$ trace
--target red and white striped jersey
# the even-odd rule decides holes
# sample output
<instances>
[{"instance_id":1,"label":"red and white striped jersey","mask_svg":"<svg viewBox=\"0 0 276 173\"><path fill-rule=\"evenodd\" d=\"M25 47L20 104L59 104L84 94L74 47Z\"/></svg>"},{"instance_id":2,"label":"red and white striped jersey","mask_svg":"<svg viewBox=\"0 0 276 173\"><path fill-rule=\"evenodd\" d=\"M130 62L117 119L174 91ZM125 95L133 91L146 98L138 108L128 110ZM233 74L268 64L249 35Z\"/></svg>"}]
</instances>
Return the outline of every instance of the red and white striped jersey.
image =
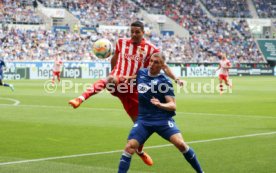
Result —
<instances>
[{"instance_id":1,"label":"red and white striped jersey","mask_svg":"<svg viewBox=\"0 0 276 173\"><path fill-rule=\"evenodd\" d=\"M159 49L149 42L143 38L140 44L133 44L131 39L129 38L122 38L117 41L116 46L116 53L118 53L118 58L115 66L111 73L111 75L120 76L131 76L136 75L139 69L144 67L148 67L150 58L153 53L159 52Z\"/></svg>"},{"instance_id":2,"label":"red and white striped jersey","mask_svg":"<svg viewBox=\"0 0 276 173\"><path fill-rule=\"evenodd\" d=\"M62 60L61 62L60 58L56 58L58 59L55 59L53 69L54 72L60 72L62 67Z\"/></svg>"},{"instance_id":3,"label":"red and white striped jersey","mask_svg":"<svg viewBox=\"0 0 276 173\"><path fill-rule=\"evenodd\" d=\"M228 77L229 73L229 69L224 67L229 67L231 64L229 60L227 58L226 60L222 60L219 62L221 67L219 73L220 74L227 75Z\"/></svg>"}]
</instances>

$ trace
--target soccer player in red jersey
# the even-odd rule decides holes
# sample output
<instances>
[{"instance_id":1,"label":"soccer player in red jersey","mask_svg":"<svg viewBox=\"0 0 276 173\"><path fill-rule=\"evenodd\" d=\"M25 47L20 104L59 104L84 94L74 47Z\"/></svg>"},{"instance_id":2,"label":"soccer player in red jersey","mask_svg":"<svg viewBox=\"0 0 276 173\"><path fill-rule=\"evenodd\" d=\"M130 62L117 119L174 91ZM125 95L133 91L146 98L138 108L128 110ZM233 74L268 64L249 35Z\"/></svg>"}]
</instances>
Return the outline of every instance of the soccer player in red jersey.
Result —
<instances>
[{"instance_id":1,"label":"soccer player in red jersey","mask_svg":"<svg viewBox=\"0 0 276 173\"><path fill-rule=\"evenodd\" d=\"M56 76L59 83L60 81L60 75L62 67L62 61L60 57L59 56L58 54L55 58L53 69L53 71L52 84L56 83L55 82L55 78Z\"/></svg>"},{"instance_id":2,"label":"soccer player in red jersey","mask_svg":"<svg viewBox=\"0 0 276 173\"><path fill-rule=\"evenodd\" d=\"M230 62L227 58L225 54L222 54L221 56L221 60L220 60L218 69L216 71L220 70L219 73L220 90L220 95L222 95L223 91L223 82L224 80L225 84L231 88L232 86L229 81L229 70L232 66Z\"/></svg>"},{"instance_id":3,"label":"soccer player in red jersey","mask_svg":"<svg viewBox=\"0 0 276 173\"><path fill-rule=\"evenodd\" d=\"M80 96L77 98L70 100L69 103L72 107L76 108L80 106L83 101L96 94L106 88L111 84L118 86L118 84L126 82L124 76L131 76L136 75L139 69L144 67L148 67L150 58L153 53L160 52L155 46L145 39L143 38L144 32L144 27L143 22L137 21L131 24L131 38L122 38L117 40L115 53L111 60L111 65L112 71L106 79L101 79L97 81ZM134 123L136 121L138 114L138 93L136 87L132 88L132 92L123 93L118 91L115 86L115 91L110 93L114 96L118 97L122 103L126 111ZM143 146L142 144L136 152L147 165L152 165L153 162L149 155L142 151ZM183 85L183 81L178 78L176 78L172 72L166 64L163 69L166 74L176 82L180 85Z\"/></svg>"}]
</instances>

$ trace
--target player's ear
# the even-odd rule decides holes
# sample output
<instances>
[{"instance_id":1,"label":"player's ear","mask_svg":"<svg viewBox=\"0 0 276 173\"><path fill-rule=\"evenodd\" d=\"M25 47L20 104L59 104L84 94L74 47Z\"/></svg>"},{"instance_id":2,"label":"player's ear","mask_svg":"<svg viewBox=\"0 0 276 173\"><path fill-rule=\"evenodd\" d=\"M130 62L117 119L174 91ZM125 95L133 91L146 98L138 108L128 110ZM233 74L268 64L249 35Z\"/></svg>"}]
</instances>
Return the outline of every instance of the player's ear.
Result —
<instances>
[{"instance_id":1,"label":"player's ear","mask_svg":"<svg viewBox=\"0 0 276 173\"><path fill-rule=\"evenodd\" d=\"M167 64L163 61L161 61L161 65L162 69L164 69L168 68Z\"/></svg>"},{"instance_id":2,"label":"player's ear","mask_svg":"<svg viewBox=\"0 0 276 173\"><path fill-rule=\"evenodd\" d=\"M167 65L165 63L161 63L161 67L162 69L166 69L167 67Z\"/></svg>"}]
</instances>

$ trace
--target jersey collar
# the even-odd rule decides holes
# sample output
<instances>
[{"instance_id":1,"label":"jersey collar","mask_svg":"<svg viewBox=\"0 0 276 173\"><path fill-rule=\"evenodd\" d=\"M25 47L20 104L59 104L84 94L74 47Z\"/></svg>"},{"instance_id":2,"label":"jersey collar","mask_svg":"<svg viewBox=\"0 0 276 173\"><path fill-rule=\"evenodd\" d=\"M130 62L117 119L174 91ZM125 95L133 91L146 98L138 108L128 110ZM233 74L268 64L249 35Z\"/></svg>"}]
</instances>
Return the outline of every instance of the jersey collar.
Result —
<instances>
[{"instance_id":1,"label":"jersey collar","mask_svg":"<svg viewBox=\"0 0 276 173\"><path fill-rule=\"evenodd\" d=\"M156 77L160 76L160 73L159 73L156 75L154 75L150 74L150 70L148 69L147 71L149 72L147 72L149 77Z\"/></svg>"}]
</instances>

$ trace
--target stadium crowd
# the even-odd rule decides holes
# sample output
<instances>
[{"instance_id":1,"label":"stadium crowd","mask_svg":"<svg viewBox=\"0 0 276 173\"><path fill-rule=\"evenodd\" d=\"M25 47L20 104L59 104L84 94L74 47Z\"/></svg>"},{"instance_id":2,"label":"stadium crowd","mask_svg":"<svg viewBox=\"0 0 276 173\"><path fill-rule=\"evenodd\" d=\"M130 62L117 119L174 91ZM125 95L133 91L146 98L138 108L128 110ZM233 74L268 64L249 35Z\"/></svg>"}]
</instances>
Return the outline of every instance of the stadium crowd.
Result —
<instances>
[{"instance_id":1,"label":"stadium crowd","mask_svg":"<svg viewBox=\"0 0 276 173\"><path fill-rule=\"evenodd\" d=\"M37 61L52 60L56 55L61 56L65 60L71 61L86 60L97 60L97 58L93 55L92 50L92 46L94 42L98 39L103 37L109 39L115 46L115 41L120 37L129 37L129 33L124 32L120 32L114 31L115 32L106 31L101 33L97 33L85 35L80 34L71 32L60 32L62 31L55 32L44 30L40 30L34 31L28 30L12 29L6 32L0 30L0 54L5 60L10 61ZM175 36L157 36L147 35L146 37L159 46L159 48L166 50L166 54L170 57L170 61L185 62L192 62L192 52L188 42L188 40L184 40Z\"/></svg>"},{"instance_id":2,"label":"stadium crowd","mask_svg":"<svg viewBox=\"0 0 276 173\"><path fill-rule=\"evenodd\" d=\"M177 36L161 35L151 32L146 32L146 37L161 49L164 50L170 62L197 63L203 62L210 63L220 61L218 56L222 53L226 53L232 62L241 63L253 63L266 62L259 51L255 42L251 36L248 25L245 20L237 20L231 23L220 20L213 20L208 17L195 0L180 1L170 0L165 1L149 0L138 0L134 2L141 7L149 11L154 11L166 15L174 20L190 32L191 37L188 39L181 38ZM55 32L43 30L33 31L16 29L12 29L8 31L1 31L0 36L0 53L7 59L11 61L42 60L50 60L57 55L61 56L66 60L96 60L95 56L90 52L94 41L102 37L106 38L112 41L114 46L116 40L120 37L129 37L129 30L125 31L104 31L100 33L91 33L87 35L82 35L75 32ZM102 1L86 0L73 0L55 1L49 0L43 2L44 5L67 8L80 19L85 26L94 26L99 24L128 26L130 22L137 20L136 13L139 8L134 3L130 3L126 0ZM19 0L14 1L4 0L7 4L18 4Z\"/></svg>"},{"instance_id":3,"label":"stadium crowd","mask_svg":"<svg viewBox=\"0 0 276 173\"><path fill-rule=\"evenodd\" d=\"M37 14L33 6L32 7L32 3L28 3L24 1L20 0L1 0L0 3L0 20L1 22L19 24L39 24L43 23L43 21L41 17Z\"/></svg>"},{"instance_id":4,"label":"stadium crowd","mask_svg":"<svg viewBox=\"0 0 276 173\"><path fill-rule=\"evenodd\" d=\"M211 13L213 15L217 17L224 17L243 18L248 18L252 17L250 13L249 6L248 8L247 0L201 0L201 1Z\"/></svg>"},{"instance_id":5,"label":"stadium crowd","mask_svg":"<svg viewBox=\"0 0 276 173\"><path fill-rule=\"evenodd\" d=\"M47 7L65 8L78 18L80 20L81 24L87 27L94 27L100 25L108 25L125 26L129 26L131 22L137 20L136 14L140 9L132 3L126 0L120 0L106 1L102 0L98 1L94 0L66 0L52 1L54 0L43 1L39 1Z\"/></svg>"},{"instance_id":6,"label":"stadium crowd","mask_svg":"<svg viewBox=\"0 0 276 173\"><path fill-rule=\"evenodd\" d=\"M253 0L255 6L258 14L260 16L258 17L265 18L275 18L276 16L276 1L274 0Z\"/></svg>"},{"instance_id":7,"label":"stadium crowd","mask_svg":"<svg viewBox=\"0 0 276 173\"><path fill-rule=\"evenodd\" d=\"M149 8L153 6L156 11L156 6L157 2L162 7L158 13L163 14L174 20L190 32L191 35L190 44L193 51L193 59L199 62L217 62L219 53L227 53L232 62L265 62L264 58L259 51L256 44L254 40L250 35L248 26L244 20L241 20L235 23L235 22L231 24L221 20L213 20L207 16L207 14L202 10L200 6L195 0L183 1L177 1L171 0L163 1L163 4L156 0L141 0L135 2L149 11L155 11Z\"/></svg>"}]
</instances>

